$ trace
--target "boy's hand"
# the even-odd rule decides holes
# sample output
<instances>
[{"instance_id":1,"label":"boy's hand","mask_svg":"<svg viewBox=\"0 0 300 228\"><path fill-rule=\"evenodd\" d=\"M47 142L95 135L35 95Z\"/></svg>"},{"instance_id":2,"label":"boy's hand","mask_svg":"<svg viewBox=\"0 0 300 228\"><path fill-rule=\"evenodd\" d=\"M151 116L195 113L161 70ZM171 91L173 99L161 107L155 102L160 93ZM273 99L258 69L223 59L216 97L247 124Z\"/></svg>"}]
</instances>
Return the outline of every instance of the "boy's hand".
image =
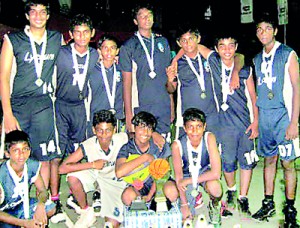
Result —
<instances>
[{"instance_id":1,"label":"boy's hand","mask_svg":"<svg viewBox=\"0 0 300 228\"><path fill-rule=\"evenodd\" d=\"M188 184L186 180L187 179L181 179L180 181L179 179L178 185L177 183L179 191L186 191L187 190L187 186Z\"/></svg>"},{"instance_id":2,"label":"boy's hand","mask_svg":"<svg viewBox=\"0 0 300 228\"><path fill-rule=\"evenodd\" d=\"M237 89L239 89L240 85L239 74L238 76L238 71L233 70L232 72L232 76L230 82L230 91Z\"/></svg>"},{"instance_id":3,"label":"boy's hand","mask_svg":"<svg viewBox=\"0 0 300 228\"><path fill-rule=\"evenodd\" d=\"M37 207L33 216L33 218L35 225L38 225L38 227L45 227L47 225L48 221L44 203L39 202L37 205Z\"/></svg>"},{"instance_id":4,"label":"boy's hand","mask_svg":"<svg viewBox=\"0 0 300 228\"><path fill-rule=\"evenodd\" d=\"M295 124L291 123L290 123L287 128L285 137L287 141L288 140L292 140L297 138L298 136L299 138L299 132L298 123Z\"/></svg>"},{"instance_id":5,"label":"boy's hand","mask_svg":"<svg viewBox=\"0 0 300 228\"><path fill-rule=\"evenodd\" d=\"M251 136L250 134L249 139L253 139L257 138L259 133L258 130L258 123L254 122L250 124L245 133L246 134L248 134L249 131L251 131Z\"/></svg>"},{"instance_id":6,"label":"boy's hand","mask_svg":"<svg viewBox=\"0 0 300 228\"><path fill-rule=\"evenodd\" d=\"M8 133L14 130L21 130L19 123L14 115L5 115L4 117L4 121L5 133Z\"/></svg>"},{"instance_id":7,"label":"boy's hand","mask_svg":"<svg viewBox=\"0 0 300 228\"><path fill-rule=\"evenodd\" d=\"M173 82L177 80L177 62L172 63L168 68L167 66L166 73L168 77L168 82Z\"/></svg>"},{"instance_id":8,"label":"boy's hand","mask_svg":"<svg viewBox=\"0 0 300 228\"><path fill-rule=\"evenodd\" d=\"M180 209L182 214L182 220L185 221L187 219L192 219L192 215L190 209L189 210L189 206L187 203L186 205L182 205Z\"/></svg>"},{"instance_id":9,"label":"boy's hand","mask_svg":"<svg viewBox=\"0 0 300 228\"><path fill-rule=\"evenodd\" d=\"M160 150L161 152L163 148L165 143L166 142L164 137L158 133L157 132L153 132L152 135L153 140L154 144L158 146Z\"/></svg>"},{"instance_id":10,"label":"boy's hand","mask_svg":"<svg viewBox=\"0 0 300 228\"><path fill-rule=\"evenodd\" d=\"M108 161L106 160L101 159L93 161L93 168L98 170L102 170L105 166Z\"/></svg>"}]
</instances>

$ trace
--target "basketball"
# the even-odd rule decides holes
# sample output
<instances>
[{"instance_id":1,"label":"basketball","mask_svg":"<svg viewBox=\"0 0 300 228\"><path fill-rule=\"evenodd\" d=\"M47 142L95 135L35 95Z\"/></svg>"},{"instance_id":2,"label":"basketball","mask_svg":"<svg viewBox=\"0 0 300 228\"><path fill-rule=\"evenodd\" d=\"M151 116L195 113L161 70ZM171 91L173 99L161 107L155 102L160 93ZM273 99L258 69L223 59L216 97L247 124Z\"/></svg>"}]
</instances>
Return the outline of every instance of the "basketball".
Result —
<instances>
[{"instance_id":1,"label":"basketball","mask_svg":"<svg viewBox=\"0 0 300 228\"><path fill-rule=\"evenodd\" d=\"M168 161L165 159L160 158L153 160L150 164L149 169L150 175L155 179L160 179L164 177L170 170L170 166Z\"/></svg>"},{"instance_id":2,"label":"basketball","mask_svg":"<svg viewBox=\"0 0 300 228\"><path fill-rule=\"evenodd\" d=\"M143 182L148 178L150 174L149 173L149 165L147 164L142 164L136 168L130 173L127 176L123 177L123 180L128 183L131 184L136 180L142 181ZM140 156L139 154L132 154L127 158L126 162L132 161Z\"/></svg>"}]
</instances>

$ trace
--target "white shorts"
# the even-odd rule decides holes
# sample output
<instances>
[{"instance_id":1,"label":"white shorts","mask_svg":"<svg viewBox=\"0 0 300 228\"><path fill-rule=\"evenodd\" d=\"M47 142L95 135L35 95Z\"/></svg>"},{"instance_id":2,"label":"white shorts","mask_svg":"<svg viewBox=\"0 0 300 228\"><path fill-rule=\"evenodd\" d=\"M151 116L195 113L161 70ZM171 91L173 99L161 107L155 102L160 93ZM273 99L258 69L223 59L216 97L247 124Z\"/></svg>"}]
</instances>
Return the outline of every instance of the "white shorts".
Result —
<instances>
[{"instance_id":1,"label":"white shorts","mask_svg":"<svg viewBox=\"0 0 300 228\"><path fill-rule=\"evenodd\" d=\"M99 186L101 193L101 205L100 217L106 217L114 219L121 223L123 220L123 209L124 205L121 199L121 196L127 184L123 181L117 181L110 178L106 178L94 170L82 170L84 171L73 172L66 175L68 176L73 176L79 179L83 186L85 193L95 190L95 182L97 182Z\"/></svg>"}]
</instances>

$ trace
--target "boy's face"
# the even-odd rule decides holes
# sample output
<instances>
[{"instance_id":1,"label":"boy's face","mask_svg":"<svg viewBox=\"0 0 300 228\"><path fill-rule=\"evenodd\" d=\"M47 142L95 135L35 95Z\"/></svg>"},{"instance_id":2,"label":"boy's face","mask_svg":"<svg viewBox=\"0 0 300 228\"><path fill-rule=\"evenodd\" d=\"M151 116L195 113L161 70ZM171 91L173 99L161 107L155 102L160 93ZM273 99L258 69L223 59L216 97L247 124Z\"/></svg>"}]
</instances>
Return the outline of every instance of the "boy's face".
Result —
<instances>
[{"instance_id":1,"label":"boy's face","mask_svg":"<svg viewBox=\"0 0 300 228\"><path fill-rule=\"evenodd\" d=\"M19 166L23 166L29 157L30 155L31 150L30 147L27 142L22 142L14 144L9 148L9 152L6 152L6 155L9 159L10 157L11 164L12 166L16 165Z\"/></svg>"},{"instance_id":2,"label":"boy's face","mask_svg":"<svg viewBox=\"0 0 300 228\"><path fill-rule=\"evenodd\" d=\"M179 41L177 41L177 44L184 50L185 54L189 55L190 54L194 54L198 53L198 43L200 43L200 41L201 37L193 33L187 32L181 36Z\"/></svg>"},{"instance_id":3,"label":"boy's face","mask_svg":"<svg viewBox=\"0 0 300 228\"><path fill-rule=\"evenodd\" d=\"M45 28L46 26L47 20L49 19L49 15L47 11L46 6L42 5L38 5L34 6L31 6L31 10L26 15L26 17L30 24L30 27L37 28Z\"/></svg>"},{"instance_id":4,"label":"boy's face","mask_svg":"<svg viewBox=\"0 0 300 228\"><path fill-rule=\"evenodd\" d=\"M140 124L137 126L135 126L135 141L142 144L149 142L151 138L153 131L153 130L154 129L150 128L144 124Z\"/></svg>"},{"instance_id":5,"label":"boy's face","mask_svg":"<svg viewBox=\"0 0 300 228\"><path fill-rule=\"evenodd\" d=\"M153 13L152 11L145 8L143 8L139 10L137 15L136 18L135 20L134 18L134 23L140 28L147 30L151 29L153 25L154 21Z\"/></svg>"},{"instance_id":6,"label":"boy's face","mask_svg":"<svg viewBox=\"0 0 300 228\"><path fill-rule=\"evenodd\" d=\"M84 48L88 47L89 43L91 39L94 35L95 34L95 30L94 29L92 30L85 24L81 24L83 25L77 25L75 26L73 31L71 32L70 30L69 33L71 38L74 39L75 47L76 48Z\"/></svg>"},{"instance_id":7,"label":"boy's face","mask_svg":"<svg viewBox=\"0 0 300 228\"><path fill-rule=\"evenodd\" d=\"M100 144L105 144L107 145L111 143L112 137L115 132L115 127L110 123L103 122L98 124L94 127L93 128L94 133L97 137L97 140L98 138Z\"/></svg>"},{"instance_id":8,"label":"boy's face","mask_svg":"<svg viewBox=\"0 0 300 228\"><path fill-rule=\"evenodd\" d=\"M231 38L227 38L225 39L220 39L218 42L217 47L215 47L216 50L219 54L222 60L233 60L234 58L235 53L237 48L237 45L235 39Z\"/></svg>"},{"instance_id":9,"label":"boy's face","mask_svg":"<svg viewBox=\"0 0 300 228\"><path fill-rule=\"evenodd\" d=\"M206 127L206 124L204 124L200 121L197 120L195 121L190 120L192 121L187 121L185 125L184 124L184 129L187 135L191 142L192 141L199 141L202 137Z\"/></svg>"},{"instance_id":10,"label":"boy's face","mask_svg":"<svg viewBox=\"0 0 300 228\"><path fill-rule=\"evenodd\" d=\"M105 40L102 44L100 48L101 55L103 60L112 61L114 61L119 51L119 50L116 43L113 41L109 40Z\"/></svg>"},{"instance_id":11,"label":"boy's face","mask_svg":"<svg viewBox=\"0 0 300 228\"><path fill-rule=\"evenodd\" d=\"M256 30L256 34L259 40L264 46L269 44L273 42L277 33L277 27L275 30L273 27L270 23L264 22L258 24Z\"/></svg>"}]
</instances>

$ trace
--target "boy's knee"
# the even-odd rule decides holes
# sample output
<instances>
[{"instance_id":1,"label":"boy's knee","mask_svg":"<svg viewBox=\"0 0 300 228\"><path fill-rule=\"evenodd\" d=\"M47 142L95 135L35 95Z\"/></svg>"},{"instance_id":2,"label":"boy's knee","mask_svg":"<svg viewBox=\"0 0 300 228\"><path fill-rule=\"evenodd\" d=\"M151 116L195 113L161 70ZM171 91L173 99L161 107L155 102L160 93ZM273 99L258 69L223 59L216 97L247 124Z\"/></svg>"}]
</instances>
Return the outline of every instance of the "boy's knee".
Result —
<instances>
[{"instance_id":1,"label":"boy's knee","mask_svg":"<svg viewBox=\"0 0 300 228\"><path fill-rule=\"evenodd\" d=\"M169 181L165 184L164 189L164 193L167 198L172 202L175 202L179 196L179 195L175 182L171 181Z\"/></svg>"},{"instance_id":2,"label":"boy's knee","mask_svg":"<svg viewBox=\"0 0 300 228\"><path fill-rule=\"evenodd\" d=\"M136 199L137 195L137 194L132 187L129 187L125 189L122 194L122 202L125 204L123 205L130 206L132 202Z\"/></svg>"},{"instance_id":3,"label":"boy's knee","mask_svg":"<svg viewBox=\"0 0 300 228\"><path fill-rule=\"evenodd\" d=\"M223 192L221 184L218 180L213 180L211 181L207 181L206 185L206 189L209 194L215 198L221 198L223 194Z\"/></svg>"}]
</instances>

